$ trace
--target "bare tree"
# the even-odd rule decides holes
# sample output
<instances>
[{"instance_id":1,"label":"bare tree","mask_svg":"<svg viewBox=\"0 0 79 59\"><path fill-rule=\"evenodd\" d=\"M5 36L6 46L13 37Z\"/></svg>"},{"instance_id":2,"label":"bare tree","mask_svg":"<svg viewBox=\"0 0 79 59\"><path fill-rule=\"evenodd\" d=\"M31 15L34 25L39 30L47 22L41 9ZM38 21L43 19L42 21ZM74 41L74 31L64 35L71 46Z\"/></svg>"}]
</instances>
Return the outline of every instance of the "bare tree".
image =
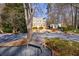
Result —
<instances>
[{"instance_id":1,"label":"bare tree","mask_svg":"<svg viewBox=\"0 0 79 59\"><path fill-rule=\"evenodd\" d=\"M48 4L48 16L49 20L48 21L50 21L52 23L57 23L61 21L61 17L63 16L64 12L63 11L65 4ZM49 23L50 22L48 22L48 23Z\"/></svg>"},{"instance_id":2,"label":"bare tree","mask_svg":"<svg viewBox=\"0 0 79 59\"><path fill-rule=\"evenodd\" d=\"M23 4L24 8L25 17L27 29L27 40L28 42L31 41L32 37L32 23L34 12L33 7L32 9L32 4L30 3L25 3Z\"/></svg>"},{"instance_id":3,"label":"bare tree","mask_svg":"<svg viewBox=\"0 0 79 59\"><path fill-rule=\"evenodd\" d=\"M78 20L78 16L79 4L72 4L72 5L74 8L74 21L73 19L74 24L74 28L77 29L78 29L78 24L79 24Z\"/></svg>"}]
</instances>

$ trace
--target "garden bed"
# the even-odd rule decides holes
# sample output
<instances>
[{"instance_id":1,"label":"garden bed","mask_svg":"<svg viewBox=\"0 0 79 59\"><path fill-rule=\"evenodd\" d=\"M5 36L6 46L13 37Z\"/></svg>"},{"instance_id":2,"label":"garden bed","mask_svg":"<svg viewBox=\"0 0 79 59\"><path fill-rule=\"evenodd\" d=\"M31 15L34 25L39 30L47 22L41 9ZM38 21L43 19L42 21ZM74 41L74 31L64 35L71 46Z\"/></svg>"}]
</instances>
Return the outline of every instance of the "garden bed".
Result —
<instances>
[{"instance_id":1,"label":"garden bed","mask_svg":"<svg viewBox=\"0 0 79 59\"><path fill-rule=\"evenodd\" d=\"M47 47L51 49L52 53L52 55L63 56L79 56L79 42L72 41L68 40L64 40L59 38L54 38L50 39L46 39L46 43Z\"/></svg>"},{"instance_id":2,"label":"garden bed","mask_svg":"<svg viewBox=\"0 0 79 59\"><path fill-rule=\"evenodd\" d=\"M4 43L0 43L0 47L9 46L17 46L26 45L27 44L27 40L23 38L24 39L21 39L17 40Z\"/></svg>"}]
</instances>

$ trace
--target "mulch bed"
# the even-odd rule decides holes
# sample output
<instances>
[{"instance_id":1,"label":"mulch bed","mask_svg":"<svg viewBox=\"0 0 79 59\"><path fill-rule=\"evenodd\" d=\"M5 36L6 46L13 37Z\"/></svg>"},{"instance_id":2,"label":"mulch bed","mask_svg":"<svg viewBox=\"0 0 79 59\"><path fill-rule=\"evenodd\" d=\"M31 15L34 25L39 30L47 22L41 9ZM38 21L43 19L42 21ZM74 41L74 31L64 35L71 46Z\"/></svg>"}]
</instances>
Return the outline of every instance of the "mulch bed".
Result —
<instances>
[{"instance_id":1,"label":"mulch bed","mask_svg":"<svg viewBox=\"0 0 79 59\"><path fill-rule=\"evenodd\" d=\"M7 47L14 46L20 46L28 44L27 43L27 39L24 38L22 39L17 40L4 43L0 43L0 47L6 47L9 46Z\"/></svg>"}]
</instances>

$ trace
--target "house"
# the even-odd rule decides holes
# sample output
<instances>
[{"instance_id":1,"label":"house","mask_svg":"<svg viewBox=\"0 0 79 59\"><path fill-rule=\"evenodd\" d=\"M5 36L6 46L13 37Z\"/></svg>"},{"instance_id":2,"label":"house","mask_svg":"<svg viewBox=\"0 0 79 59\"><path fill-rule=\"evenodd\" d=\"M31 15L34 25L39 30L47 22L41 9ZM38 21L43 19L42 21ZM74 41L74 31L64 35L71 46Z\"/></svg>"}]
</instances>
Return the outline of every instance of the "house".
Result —
<instances>
[{"instance_id":1,"label":"house","mask_svg":"<svg viewBox=\"0 0 79 59\"><path fill-rule=\"evenodd\" d=\"M42 31L46 29L46 19L44 18L37 17L33 17L33 21L32 30L35 31Z\"/></svg>"},{"instance_id":2,"label":"house","mask_svg":"<svg viewBox=\"0 0 79 59\"><path fill-rule=\"evenodd\" d=\"M50 28L57 29L58 27L62 27L61 24L50 24Z\"/></svg>"}]
</instances>

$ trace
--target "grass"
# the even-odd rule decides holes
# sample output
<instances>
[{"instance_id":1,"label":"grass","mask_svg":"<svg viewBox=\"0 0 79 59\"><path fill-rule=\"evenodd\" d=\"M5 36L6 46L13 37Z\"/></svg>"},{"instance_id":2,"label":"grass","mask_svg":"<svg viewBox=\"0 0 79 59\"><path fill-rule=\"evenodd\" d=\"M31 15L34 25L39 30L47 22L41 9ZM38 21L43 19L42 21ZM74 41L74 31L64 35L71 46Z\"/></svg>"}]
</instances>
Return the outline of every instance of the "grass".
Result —
<instances>
[{"instance_id":1,"label":"grass","mask_svg":"<svg viewBox=\"0 0 79 59\"><path fill-rule=\"evenodd\" d=\"M72 41L60 39L61 38L54 38L50 39L46 39L46 43L47 47L51 49L52 50L52 54L59 56L78 56L79 54L79 42Z\"/></svg>"},{"instance_id":2,"label":"grass","mask_svg":"<svg viewBox=\"0 0 79 59\"><path fill-rule=\"evenodd\" d=\"M71 26L66 26L68 27L60 27L62 28L64 32L72 32L76 34L79 34L79 28L77 29L75 29L75 28Z\"/></svg>"},{"instance_id":3,"label":"grass","mask_svg":"<svg viewBox=\"0 0 79 59\"><path fill-rule=\"evenodd\" d=\"M72 32L79 34L79 29L77 29Z\"/></svg>"}]
</instances>

